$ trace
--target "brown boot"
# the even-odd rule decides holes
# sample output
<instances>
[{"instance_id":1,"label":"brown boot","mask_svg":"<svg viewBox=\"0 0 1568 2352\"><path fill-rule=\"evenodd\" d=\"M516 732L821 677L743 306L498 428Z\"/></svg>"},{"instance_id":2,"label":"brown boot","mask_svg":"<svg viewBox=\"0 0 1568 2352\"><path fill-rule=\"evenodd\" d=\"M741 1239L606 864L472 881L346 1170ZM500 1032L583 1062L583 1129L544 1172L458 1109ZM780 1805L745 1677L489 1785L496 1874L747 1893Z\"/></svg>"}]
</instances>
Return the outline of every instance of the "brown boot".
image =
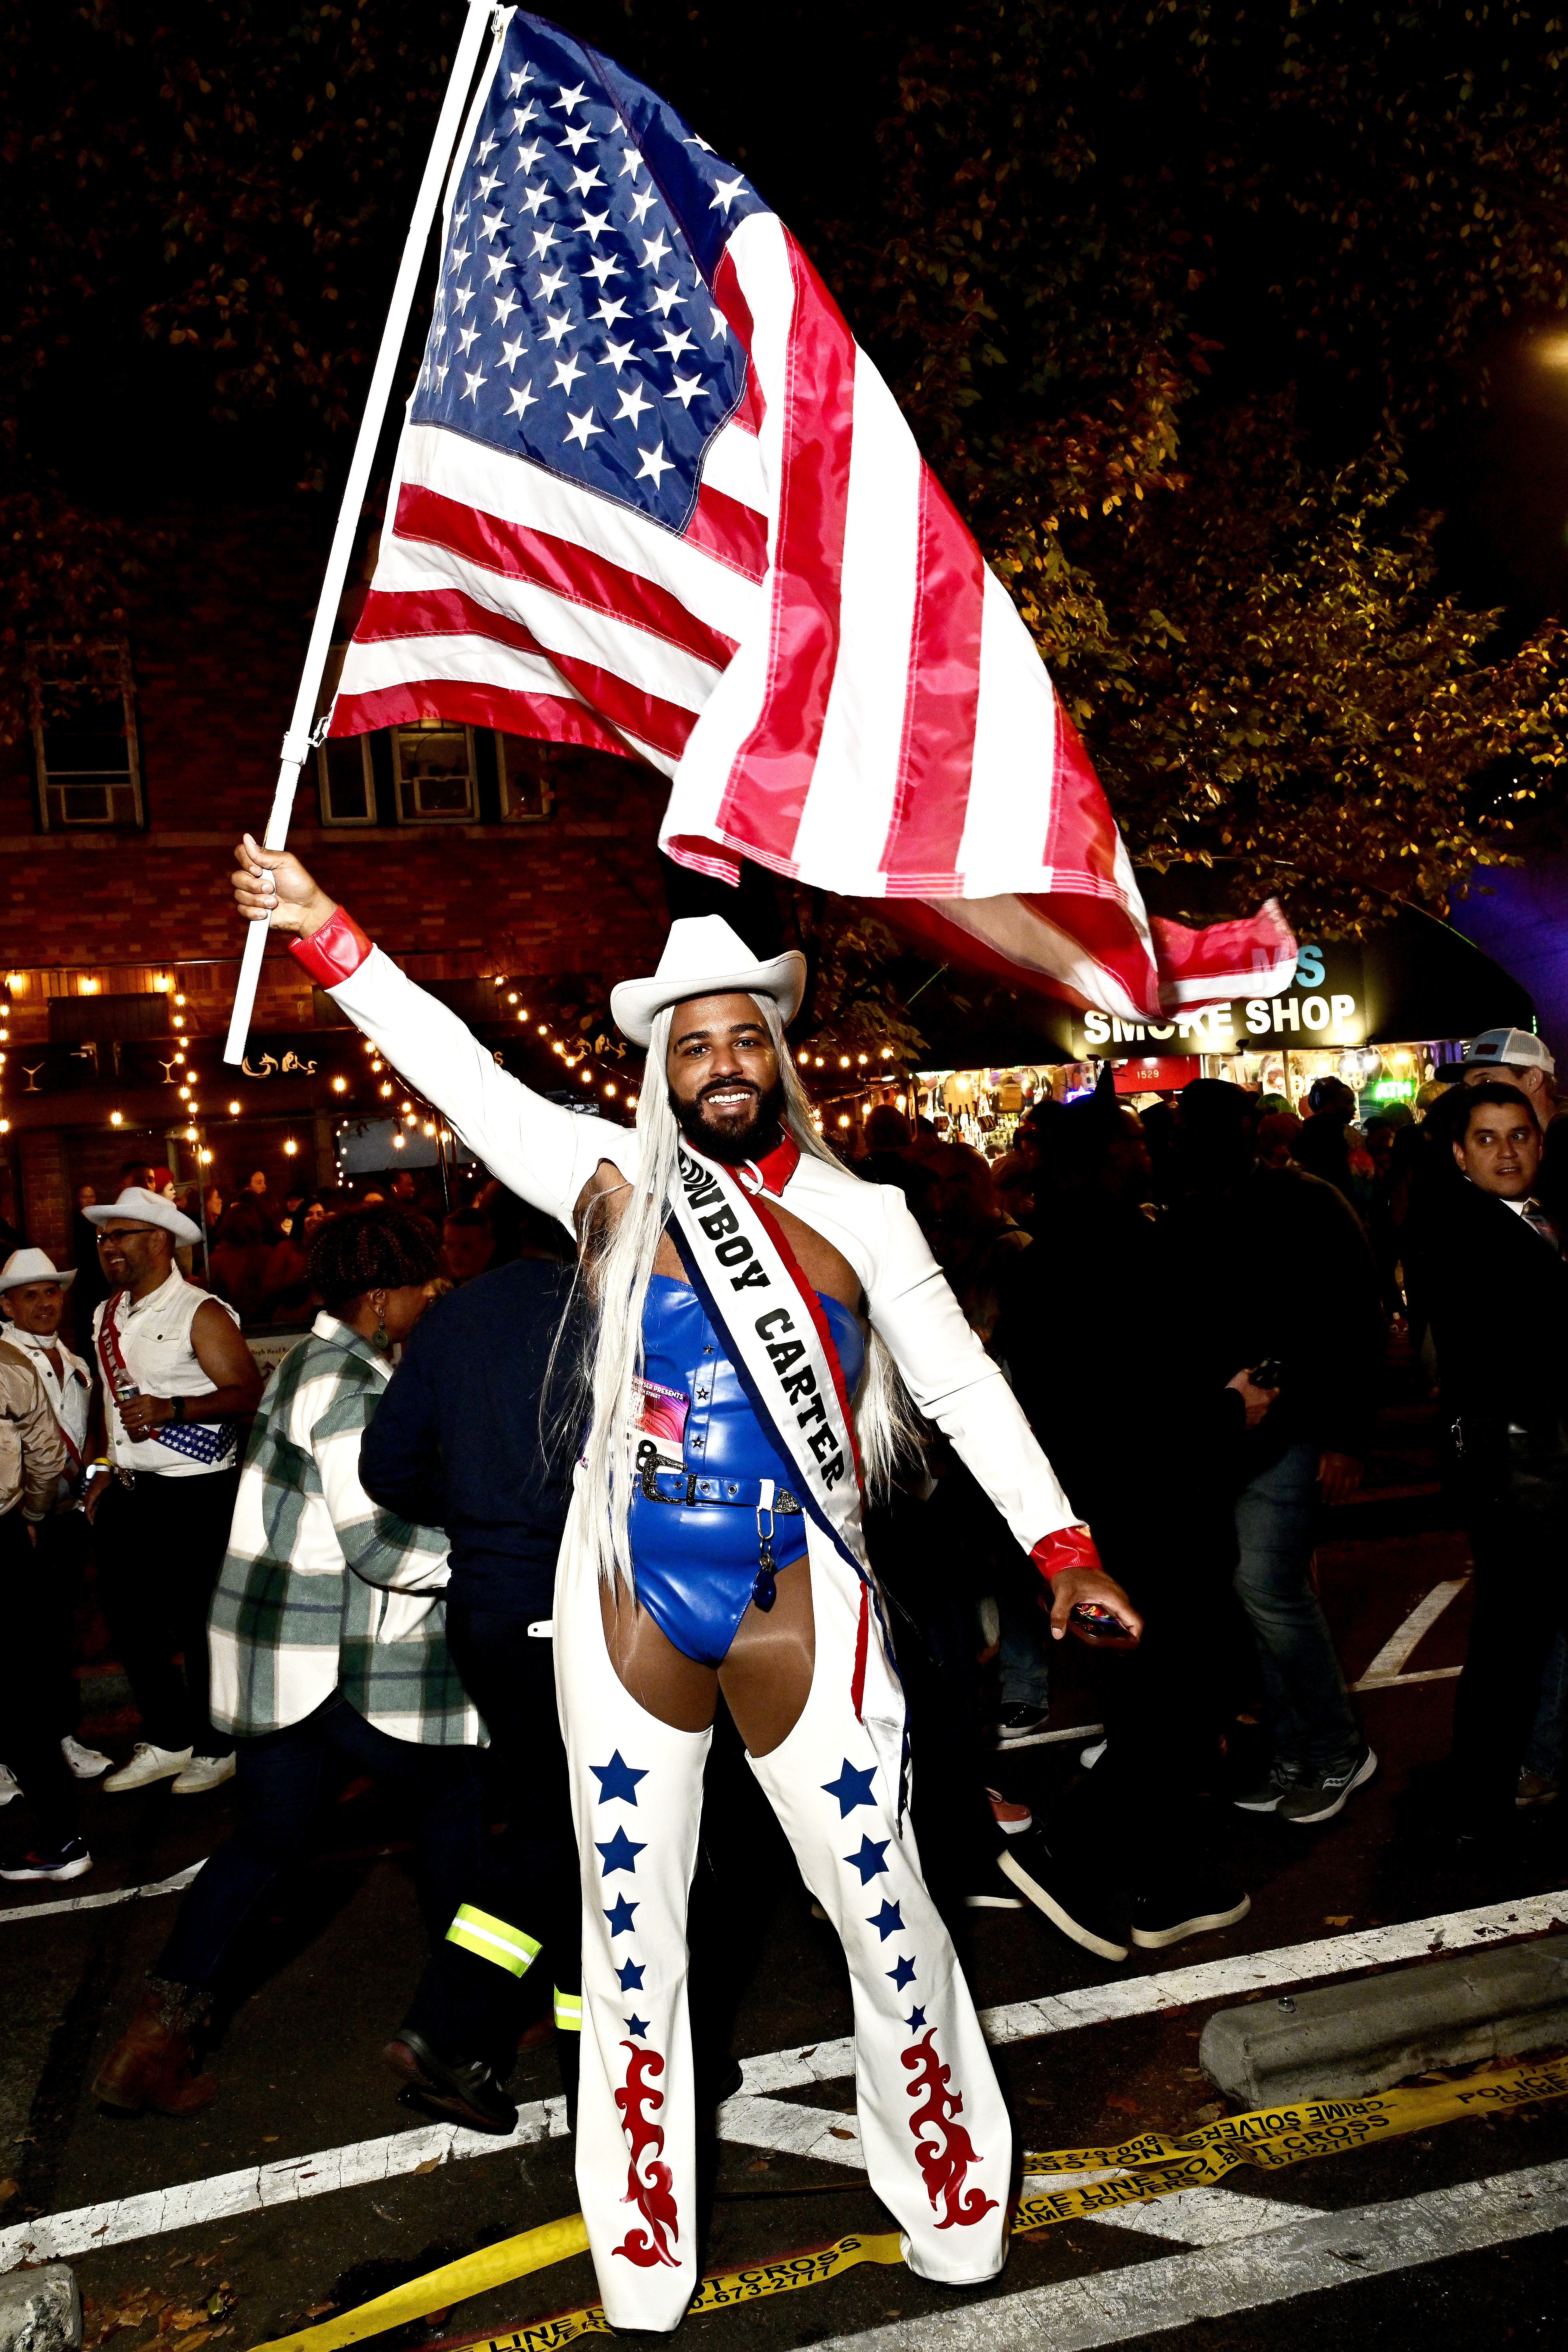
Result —
<instances>
[{"instance_id":1,"label":"brown boot","mask_svg":"<svg viewBox=\"0 0 1568 2352\"><path fill-rule=\"evenodd\" d=\"M93 2084L94 2096L108 2106L134 2113L148 2105L165 2115L183 2116L200 2111L215 2097L217 2085L211 2074L194 2074L193 2035L206 2013L207 1995L192 1988L151 1978L131 2026L105 2061Z\"/></svg>"}]
</instances>

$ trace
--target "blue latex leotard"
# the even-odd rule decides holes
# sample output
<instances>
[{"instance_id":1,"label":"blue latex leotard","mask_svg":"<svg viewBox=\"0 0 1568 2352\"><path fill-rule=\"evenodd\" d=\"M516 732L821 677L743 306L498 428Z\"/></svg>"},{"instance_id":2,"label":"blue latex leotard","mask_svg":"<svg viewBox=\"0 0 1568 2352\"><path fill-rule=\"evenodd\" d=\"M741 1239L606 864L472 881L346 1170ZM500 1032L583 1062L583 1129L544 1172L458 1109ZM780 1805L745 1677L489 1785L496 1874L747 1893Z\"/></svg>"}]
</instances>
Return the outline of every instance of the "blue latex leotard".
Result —
<instances>
[{"instance_id":1,"label":"blue latex leotard","mask_svg":"<svg viewBox=\"0 0 1568 2352\"><path fill-rule=\"evenodd\" d=\"M753 1592L759 1568L759 1531L755 1509L724 1503L658 1503L635 1489L628 1528L637 1599L675 1647L700 1663L721 1664ZM655 1275L649 1280L643 1318L645 1372L650 1381L684 1393L689 1400L682 1459L687 1472L722 1483L764 1479L794 1491L796 1476L770 1444L692 1286L676 1278ZM865 1366L865 1342L858 1321L838 1301L819 1294L837 1350L847 1392L853 1396ZM786 1516L774 1521L772 1547L778 1570L801 1558L806 1549L805 1517Z\"/></svg>"}]
</instances>

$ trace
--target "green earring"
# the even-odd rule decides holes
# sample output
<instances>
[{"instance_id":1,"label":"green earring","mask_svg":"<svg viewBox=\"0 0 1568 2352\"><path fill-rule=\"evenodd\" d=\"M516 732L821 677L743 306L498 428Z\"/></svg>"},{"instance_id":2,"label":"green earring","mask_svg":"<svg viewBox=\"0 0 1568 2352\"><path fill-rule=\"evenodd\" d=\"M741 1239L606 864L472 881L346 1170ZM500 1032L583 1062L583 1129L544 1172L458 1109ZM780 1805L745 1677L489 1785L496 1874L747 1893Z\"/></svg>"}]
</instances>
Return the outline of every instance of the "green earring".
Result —
<instances>
[{"instance_id":1,"label":"green earring","mask_svg":"<svg viewBox=\"0 0 1568 2352\"><path fill-rule=\"evenodd\" d=\"M372 1344L380 1353L386 1354L390 1352L390 1342L384 1321L384 1307L380 1313L377 1328L372 1336Z\"/></svg>"}]
</instances>

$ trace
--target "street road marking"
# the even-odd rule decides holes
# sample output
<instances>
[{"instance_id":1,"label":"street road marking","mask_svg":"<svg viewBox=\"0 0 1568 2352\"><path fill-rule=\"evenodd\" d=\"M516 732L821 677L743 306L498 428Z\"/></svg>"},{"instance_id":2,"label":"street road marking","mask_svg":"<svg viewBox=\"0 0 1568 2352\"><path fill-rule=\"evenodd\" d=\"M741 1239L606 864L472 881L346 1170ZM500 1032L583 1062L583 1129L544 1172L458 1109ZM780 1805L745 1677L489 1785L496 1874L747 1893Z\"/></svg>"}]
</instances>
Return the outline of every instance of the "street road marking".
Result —
<instances>
[{"instance_id":1,"label":"street road marking","mask_svg":"<svg viewBox=\"0 0 1568 2352\"><path fill-rule=\"evenodd\" d=\"M1360 1690L1379 1686L1403 1677L1400 1671L1423 1639L1469 1580L1465 1578L1440 1581L1411 1612L1377 1654L1354 1688ZM1419 1679L1434 1679L1459 1669L1429 1671Z\"/></svg>"},{"instance_id":2,"label":"street road marking","mask_svg":"<svg viewBox=\"0 0 1568 2352\"><path fill-rule=\"evenodd\" d=\"M1398 2201L1290 2221L1246 2242L1225 2241L1196 2252L1127 2265L824 2342L817 2352L993 2352L1001 2342L1032 2352L1089 2352L1232 2314L1256 2310L1312 2294L1530 2237L1568 2225L1568 2161L1428 2192Z\"/></svg>"},{"instance_id":3,"label":"street road marking","mask_svg":"<svg viewBox=\"0 0 1568 2352\"><path fill-rule=\"evenodd\" d=\"M163 1881L48 1903L0 1906L0 1925L7 1921L37 1919L120 1905L180 1892L191 1884L204 1864L205 1858Z\"/></svg>"},{"instance_id":4,"label":"street road marking","mask_svg":"<svg viewBox=\"0 0 1568 2352\"><path fill-rule=\"evenodd\" d=\"M0 2232L0 2272L23 2262L57 2259L412 2173L425 2161L457 2162L565 2135L564 2101L557 2098L521 2107L516 2132L502 2138L445 2123L28 2221ZM993 2044L1016 2042L1415 1958L1438 1950L1450 1954L1560 1927L1568 1915L1567 1891L1137 1977L1130 1977L981 2012L981 2024ZM865 2168L854 2114L793 2106L766 2095L853 2074L853 2043L842 2038L743 2060L742 2090L717 2112L721 2139Z\"/></svg>"},{"instance_id":5,"label":"street road marking","mask_svg":"<svg viewBox=\"0 0 1568 2352\"><path fill-rule=\"evenodd\" d=\"M1328 2218L1321 2209L1275 2201L1265 2195L1246 2195L1215 2187L1197 2188L1159 2203L1124 2206L1094 2217L1097 2226L1109 2226L1195 2247L1221 2245L1272 2232L1310 2219Z\"/></svg>"},{"instance_id":6,"label":"street road marking","mask_svg":"<svg viewBox=\"0 0 1568 2352\"><path fill-rule=\"evenodd\" d=\"M426 2161L446 2162L498 2152L565 2135L564 2099L555 2098L520 2108L517 2130L504 2139L445 2122L377 2139L238 2170L28 2221L0 2233L0 2272L22 2263L65 2259L146 2237L300 2201L345 2188L381 2183L412 2173Z\"/></svg>"}]
</instances>

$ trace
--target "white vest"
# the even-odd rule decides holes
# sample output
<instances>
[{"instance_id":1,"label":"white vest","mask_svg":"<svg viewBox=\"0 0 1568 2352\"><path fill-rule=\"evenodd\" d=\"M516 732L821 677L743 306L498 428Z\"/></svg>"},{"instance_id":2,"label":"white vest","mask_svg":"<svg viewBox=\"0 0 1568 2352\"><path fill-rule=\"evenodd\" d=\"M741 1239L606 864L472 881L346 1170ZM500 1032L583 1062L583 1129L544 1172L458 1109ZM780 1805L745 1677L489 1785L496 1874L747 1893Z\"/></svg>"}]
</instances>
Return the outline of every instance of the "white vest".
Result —
<instances>
[{"instance_id":1,"label":"white vest","mask_svg":"<svg viewBox=\"0 0 1568 2352\"><path fill-rule=\"evenodd\" d=\"M209 1303L218 1306L237 1325L239 1318L234 1307L185 1280L175 1266L160 1288L132 1305L124 1292L99 1306L93 1320L95 1350L104 1317L114 1308L114 1327L125 1365L139 1392L149 1396L197 1398L215 1391L216 1385L200 1364L190 1338L196 1311ZM153 1438L132 1442L125 1431L108 1377L103 1377L110 1458L116 1467L174 1477L199 1475L233 1467L237 1458L237 1444L213 1464L197 1461ZM191 1421L203 1417L193 1408L186 1408Z\"/></svg>"}]
</instances>

